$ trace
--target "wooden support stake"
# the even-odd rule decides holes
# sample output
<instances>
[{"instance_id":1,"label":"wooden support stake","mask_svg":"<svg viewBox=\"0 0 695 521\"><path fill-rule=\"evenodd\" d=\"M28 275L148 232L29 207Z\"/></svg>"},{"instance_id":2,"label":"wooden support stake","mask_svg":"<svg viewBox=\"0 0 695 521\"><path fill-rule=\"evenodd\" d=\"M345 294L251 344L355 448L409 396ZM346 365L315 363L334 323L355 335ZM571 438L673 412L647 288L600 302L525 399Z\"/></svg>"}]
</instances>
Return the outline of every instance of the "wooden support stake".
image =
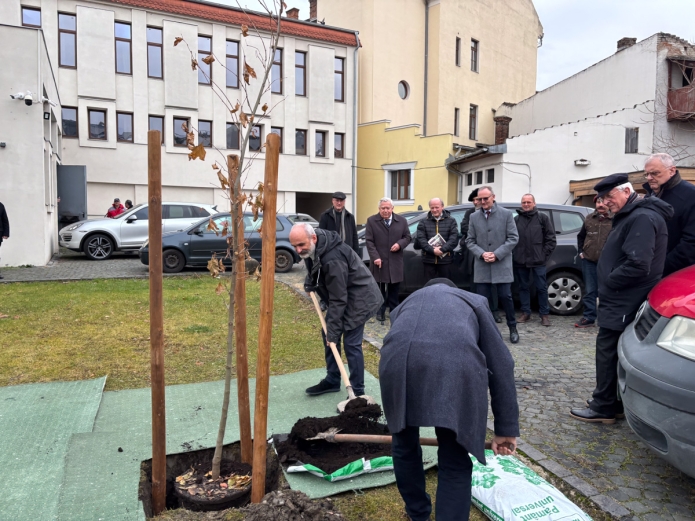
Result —
<instances>
[{"instance_id":1,"label":"wooden support stake","mask_svg":"<svg viewBox=\"0 0 695 521\"><path fill-rule=\"evenodd\" d=\"M268 398L269 390L269 373L272 331L275 263L277 196L278 171L280 139L277 134L269 133L266 140L265 172L263 198L262 249L262 265L260 310L254 417L254 440L251 501L259 504L265 494Z\"/></svg>"},{"instance_id":2,"label":"wooden support stake","mask_svg":"<svg viewBox=\"0 0 695 521\"><path fill-rule=\"evenodd\" d=\"M152 501L154 516L160 513L166 508L166 441L164 357L163 342L163 286L162 273L163 267L162 252L161 141L160 131L152 130L148 133L148 202L149 224L149 265L150 297L150 348L151 370L152 428Z\"/></svg>"},{"instance_id":3,"label":"wooden support stake","mask_svg":"<svg viewBox=\"0 0 695 521\"><path fill-rule=\"evenodd\" d=\"M237 386L241 457L243 463L252 464L253 458L252 438L250 414L250 400L248 374L247 332L246 313L246 276L244 246L244 226L242 205L238 201L232 200L233 242L236 248L235 255L235 315ZM235 155L228 155L228 170L230 183L234 189L230 190L232 198L239 195L241 190L239 167L239 157Z\"/></svg>"}]
</instances>

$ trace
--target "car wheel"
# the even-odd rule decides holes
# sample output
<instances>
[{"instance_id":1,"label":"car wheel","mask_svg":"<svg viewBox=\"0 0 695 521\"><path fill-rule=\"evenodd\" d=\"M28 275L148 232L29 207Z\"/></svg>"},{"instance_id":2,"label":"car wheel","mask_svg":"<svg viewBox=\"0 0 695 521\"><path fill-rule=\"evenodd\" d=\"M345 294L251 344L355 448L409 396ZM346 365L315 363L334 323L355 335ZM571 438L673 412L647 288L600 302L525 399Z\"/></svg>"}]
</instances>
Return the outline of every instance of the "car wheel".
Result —
<instances>
[{"instance_id":1,"label":"car wheel","mask_svg":"<svg viewBox=\"0 0 695 521\"><path fill-rule=\"evenodd\" d=\"M277 250L275 257L275 271L279 273L285 273L290 271L294 263L294 259L291 253L290 253L285 250Z\"/></svg>"},{"instance_id":2,"label":"car wheel","mask_svg":"<svg viewBox=\"0 0 695 521\"><path fill-rule=\"evenodd\" d=\"M105 260L111 257L114 250L114 245L112 240L107 235L101 234L95 234L88 237L84 243L83 250L87 257L93 260Z\"/></svg>"},{"instance_id":3,"label":"car wheel","mask_svg":"<svg viewBox=\"0 0 695 521\"><path fill-rule=\"evenodd\" d=\"M582 279L577 275L570 272L556 272L549 276L548 281L548 300L551 313L564 316L578 313L582 309L583 283Z\"/></svg>"},{"instance_id":4,"label":"car wheel","mask_svg":"<svg viewBox=\"0 0 695 521\"><path fill-rule=\"evenodd\" d=\"M180 251L173 249L168 249L163 252L163 271L166 273L177 273L181 272L184 268L186 263L184 255Z\"/></svg>"}]
</instances>

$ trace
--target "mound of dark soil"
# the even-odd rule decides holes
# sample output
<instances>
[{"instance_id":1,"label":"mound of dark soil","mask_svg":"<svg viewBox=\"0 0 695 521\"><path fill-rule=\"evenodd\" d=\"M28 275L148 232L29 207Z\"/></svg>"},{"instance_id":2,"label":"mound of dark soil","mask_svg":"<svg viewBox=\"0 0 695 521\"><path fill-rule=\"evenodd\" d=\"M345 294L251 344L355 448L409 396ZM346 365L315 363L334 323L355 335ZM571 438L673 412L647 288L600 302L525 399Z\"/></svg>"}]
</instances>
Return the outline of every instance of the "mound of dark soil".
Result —
<instances>
[{"instance_id":1,"label":"mound of dark soil","mask_svg":"<svg viewBox=\"0 0 695 521\"><path fill-rule=\"evenodd\" d=\"M312 501L306 495L301 492L289 490L280 491L278 490L265 495L260 503L251 505L242 509L244 516L244 521L293 521L297 520L316 521L344 521L345 517L335 510L331 500L327 498Z\"/></svg>"},{"instance_id":2,"label":"mound of dark soil","mask_svg":"<svg viewBox=\"0 0 695 521\"><path fill-rule=\"evenodd\" d=\"M388 427L378 421L382 414L380 405L369 405L362 398L349 402L344 412L337 416L323 418L307 417L299 420L293 427L287 440L278 443L276 447L281 463L300 462L313 465L330 474L348 464L361 458L372 459L382 456L391 456L391 444L353 443L331 443L324 440L307 440L331 428L338 428L342 434L356 434L389 435Z\"/></svg>"}]
</instances>

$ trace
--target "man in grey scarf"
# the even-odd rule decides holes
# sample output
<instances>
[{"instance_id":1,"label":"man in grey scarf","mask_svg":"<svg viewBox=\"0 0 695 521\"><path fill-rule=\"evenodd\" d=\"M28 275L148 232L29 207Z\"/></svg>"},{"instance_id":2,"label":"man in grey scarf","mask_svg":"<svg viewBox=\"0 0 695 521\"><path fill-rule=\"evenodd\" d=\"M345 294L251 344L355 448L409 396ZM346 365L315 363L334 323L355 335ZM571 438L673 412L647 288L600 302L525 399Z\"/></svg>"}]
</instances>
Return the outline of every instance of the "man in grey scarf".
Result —
<instances>
[{"instance_id":1,"label":"man in grey scarf","mask_svg":"<svg viewBox=\"0 0 695 521\"><path fill-rule=\"evenodd\" d=\"M346 244L359 254L359 249L356 224L354 216L345 208L346 197L345 193L339 191L332 194L332 207L328 209L321 215L319 223L319 228L336 232Z\"/></svg>"}]
</instances>

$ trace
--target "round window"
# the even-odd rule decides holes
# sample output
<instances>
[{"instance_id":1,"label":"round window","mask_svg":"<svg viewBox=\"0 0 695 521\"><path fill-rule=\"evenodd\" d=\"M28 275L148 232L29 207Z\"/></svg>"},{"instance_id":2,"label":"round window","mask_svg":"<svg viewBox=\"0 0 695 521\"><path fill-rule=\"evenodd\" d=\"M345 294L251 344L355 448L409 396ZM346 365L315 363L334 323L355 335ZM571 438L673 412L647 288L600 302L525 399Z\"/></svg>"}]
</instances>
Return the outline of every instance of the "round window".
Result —
<instances>
[{"instance_id":1,"label":"round window","mask_svg":"<svg viewBox=\"0 0 695 521\"><path fill-rule=\"evenodd\" d=\"M407 99L409 95L409 86L407 82L405 81L401 81L398 85L398 92L401 99Z\"/></svg>"}]
</instances>

